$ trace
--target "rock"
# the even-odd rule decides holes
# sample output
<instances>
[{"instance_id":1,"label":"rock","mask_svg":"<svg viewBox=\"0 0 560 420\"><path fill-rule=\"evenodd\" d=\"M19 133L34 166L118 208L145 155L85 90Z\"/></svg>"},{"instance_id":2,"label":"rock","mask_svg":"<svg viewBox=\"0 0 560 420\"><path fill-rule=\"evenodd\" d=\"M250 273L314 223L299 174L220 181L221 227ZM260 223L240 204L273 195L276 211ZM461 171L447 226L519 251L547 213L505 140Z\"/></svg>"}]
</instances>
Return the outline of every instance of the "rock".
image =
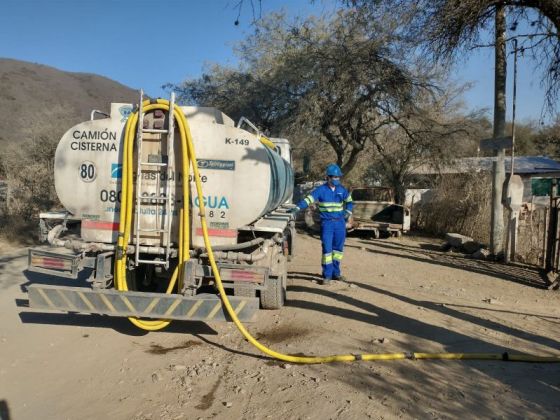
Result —
<instances>
[{"instance_id":1,"label":"rock","mask_svg":"<svg viewBox=\"0 0 560 420\"><path fill-rule=\"evenodd\" d=\"M186 370L187 368L187 366L183 365L174 365L173 368L173 370L178 371Z\"/></svg>"},{"instance_id":2,"label":"rock","mask_svg":"<svg viewBox=\"0 0 560 420\"><path fill-rule=\"evenodd\" d=\"M280 366L284 369L290 369L291 367L291 365L287 363L285 363Z\"/></svg>"},{"instance_id":3,"label":"rock","mask_svg":"<svg viewBox=\"0 0 560 420\"><path fill-rule=\"evenodd\" d=\"M490 251L486 249L482 248L478 250L475 252L471 254L472 258L483 260L487 260L490 255Z\"/></svg>"},{"instance_id":4,"label":"rock","mask_svg":"<svg viewBox=\"0 0 560 420\"><path fill-rule=\"evenodd\" d=\"M482 300L486 303L498 305L501 305L502 303L498 300L494 298L489 298Z\"/></svg>"},{"instance_id":5,"label":"rock","mask_svg":"<svg viewBox=\"0 0 560 420\"><path fill-rule=\"evenodd\" d=\"M479 242L472 240L465 243L461 246L461 248L464 252L468 254L472 254L478 251L482 246Z\"/></svg>"},{"instance_id":6,"label":"rock","mask_svg":"<svg viewBox=\"0 0 560 420\"><path fill-rule=\"evenodd\" d=\"M152 382L157 382L162 380L162 378L160 374L156 372L151 375Z\"/></svg>"},{"instance_id":7,"label":"rock","mask_svg":"<svg viewBox=\"0 0 560 420\"><path fill-rule=\"evenodd\" d=\"M451 247L460 248L465 244L468 242L473 242L473 239L469 237L455 233L446 233L445 237L446 241Z\"/></svg>"},{"instance_id":8,"label":"rock","mask_svg":"<svg viewBox=\"0 0 560 420\"><path fill-rule=\"evenodd\" d=\"M452 247L449 243L445 242L445 243L441 245L440 250L444 252L447 252L451 250L452 248Z\"/></svg>"},{"instance_id":9,"label":"rock","mask_svg":"<svg viewBox=\"0 0 560 420\"><path fill-rule=\"evenodd\" d=\"M386 338L384 337L379 339L378 338L378 342L384 344L389 342L390 341Z\"/></svg>"},{"instance_id":10,"label":"rock","mask_svg":"<svg viewBox=\"0 0 560 420\"><path fill-rule=\"evenodd\" d=\"M316 383L319 383L320 382L320 378L314 377L310 378Z\"/></svg>"},{"instance_id":11,"label":"rock","mask_svg":"<svg viewBox=\"0 0 560 420\"><path fill-rule=\"evenodd\" d=\"M223 402L223 405L228 408L231 408L233 405L233 403L228 401L229 402Z\"/></svg>"}]
</instances>

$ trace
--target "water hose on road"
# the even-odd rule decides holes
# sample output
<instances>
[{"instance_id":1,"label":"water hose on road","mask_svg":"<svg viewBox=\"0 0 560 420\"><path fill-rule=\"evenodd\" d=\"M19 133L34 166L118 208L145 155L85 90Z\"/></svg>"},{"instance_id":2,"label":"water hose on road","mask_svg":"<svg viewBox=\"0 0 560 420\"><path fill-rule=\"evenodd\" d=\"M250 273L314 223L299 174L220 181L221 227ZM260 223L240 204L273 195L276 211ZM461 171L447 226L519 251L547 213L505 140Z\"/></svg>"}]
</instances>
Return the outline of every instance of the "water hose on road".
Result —
<instances>
[{"instance_id":1,"label":"water hose on road","mask_svg":"<svg viewBox=\"0 0 560 420\"><path fill-rule=\"evenodd\" d=\"M205 246L222 302L227 312L245 339L261 352L276 359L290 363L307 364L313 364L339 362L397 360L412 359L416 360L425 359L460 360L485 360L554 363L560 362L560 356L538 356L519 354L499 353L422 353L410 352L379 354L366 353L362 354L347 354L324 356L298 356L281 353L267 347L254 338L238 318L225 292L209 238L201 182L191 133L186 118L177 106L175 116L181 136L182 150L183 174L190 174L189 161L192 166L197 194L199 198L199 212ZM177 278L177 272L181 270L183 263L188 256L188 239L189 235L188 212L188 207L183 212L181 218L179 263L170 282L167 292L170 293ZM165 320L153 321L146 321L135 318L130 318L133 323L141 328L151 330L159 329L168 325L170 321ZM119 267L121 271L119 291L126 286L125 269L126 255L121 258ZM119 235L119 245L128 244L129 232L122 228L123 236ZM183 190L184 197L183 204L188 206L189 192L188 183L184 181ZM158 99L156 105L160 109L169 110L169 101ZM121 221L131 219L132 207L130 202L126 208L128 216L124 216L121 208ZM133 169L129 164L130 177ZM150 110L151 105L147 105L145 109ZM130 157L132 157L132 147L130 147ZM128 194L132 198L132 190ZM130 134L134 137L134 130ZM125 185L123 177L123 189Z\"/></svg>"}]
</instances>

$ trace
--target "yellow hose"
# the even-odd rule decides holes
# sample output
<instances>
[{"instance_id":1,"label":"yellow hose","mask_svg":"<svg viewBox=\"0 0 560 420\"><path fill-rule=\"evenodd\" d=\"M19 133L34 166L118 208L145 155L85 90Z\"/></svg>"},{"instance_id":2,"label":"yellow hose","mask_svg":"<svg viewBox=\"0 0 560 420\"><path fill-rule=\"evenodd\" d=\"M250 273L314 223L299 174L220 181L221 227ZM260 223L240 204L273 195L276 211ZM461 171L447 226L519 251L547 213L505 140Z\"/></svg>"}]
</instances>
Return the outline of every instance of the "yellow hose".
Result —
<instances>
[{"instance_id":1,"label":"yellow hose","mask_svg":"<svg viewBox=\"0 0 560 420\"><path fill-rule=\"evenodd\" d=\"M199 200L199 210L205 246L221 299L229 315L241 333L252 345L265 354L276 359L292 363L312 364L336 362L348 362L361 360L370 361L416 359L475 360L498 360L532 362L560 362L560 357L553 356L549 357L503 353L404 353L381 354L347 354L324 356L296 356L277 352L263 345L252 336L238 318L225 292L209 239L202 189L192 138L186 118L182 112L175 114L181 136L182 143L186 143L186 151L183 147L183 169L185 165L185 161L190 160L193 170L197 193ZM170 321L141 321L135 318L130 318L135 324L145 329L157 329L163 323L167 325ZM184 168L184 187L187 183L189 171L187 166L187 172ZM145 322L154 322L157 327L152 328L143 326ZM187 206L188 198L188 188L183 188L185 196L184 202ZM169 107L169 102L164 100L158 100L158 104ZM188 242L188 235L182 237ZM188 255L188 246L184 249ZM123 217L121 208L121 222ZM181 260L178 267L182 266ZM181 259L183 254L179 253Z\"/></svg>"},{"instance_id":2,"label":"yellow hose","mask_svg":"<svg viewBox=\"0 0 560 420\"><path fill-rule=\"evenodd\" d=\"M115 282L117 290L124 291L128 290L126 279L126 246L129 242L133 215L132 209L133 197L133 152L134 140L138 119L138 113L134 112L129 118L126 125L123 145L121 202L119 232L117 245L117 249L121 250L115 261ZM184 135L181 135L181 146L183 152L182 167L183 174L187 174L183 184L184 205L180 212L179 223L179 235L178 264L175 268L166 291L167 294L171 293L180 274L185 260L189 258L189 211L188 158ZM140 328L152 331L162 329L169 325L170 321L166 320L144 320L134 317L129 317L130 321ZM164 100L158 100L153 104L148 100L143 102L143 110L147 112L158 109L169 111L169 102ZM175 108L174 113L175 118L183 114L179 108Z\"/></svg>"}]
</instances>

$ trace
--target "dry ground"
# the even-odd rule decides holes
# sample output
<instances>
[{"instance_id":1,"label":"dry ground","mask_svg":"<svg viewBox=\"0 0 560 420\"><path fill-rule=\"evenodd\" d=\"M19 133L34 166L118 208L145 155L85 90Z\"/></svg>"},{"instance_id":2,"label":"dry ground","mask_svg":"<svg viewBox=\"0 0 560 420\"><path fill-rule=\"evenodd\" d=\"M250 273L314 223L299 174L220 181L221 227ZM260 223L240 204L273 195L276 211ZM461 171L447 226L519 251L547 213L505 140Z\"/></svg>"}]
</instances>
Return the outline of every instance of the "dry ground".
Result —
<instances>
[{"instance_id":1,"label":"dry ground","mask_svg":"<svg viewBox=\"0 0 560 420\"><path fill-rule=\"evenodd\" d=\"M147 334L134 328L127 320L100 316L36 312L26 307L25 285L30 282L53 282L53 278L22 273L26 263L23 251L0 256L0 400L4 400L13 419L181 419L216 418L277 419L508 418L560 418L560 365L477 361L396 361L302 366L282 364L263 356L243 340L232 324L175 323L166 331ZM358 238L348 239L344 262L345 272L353 286L341 283L325 288L315 283L321 246L317 239L299 234L299 250L290 267L289 305L280 311L261 311L249 329L265 343L282 352L316 354L417 351L434 352L528 352L541 355L560 355L560 293L543 290L538 275L529 269L475 261L436 251L433 241L422 238L370 241Z\"/></svg>"}]
</instances>

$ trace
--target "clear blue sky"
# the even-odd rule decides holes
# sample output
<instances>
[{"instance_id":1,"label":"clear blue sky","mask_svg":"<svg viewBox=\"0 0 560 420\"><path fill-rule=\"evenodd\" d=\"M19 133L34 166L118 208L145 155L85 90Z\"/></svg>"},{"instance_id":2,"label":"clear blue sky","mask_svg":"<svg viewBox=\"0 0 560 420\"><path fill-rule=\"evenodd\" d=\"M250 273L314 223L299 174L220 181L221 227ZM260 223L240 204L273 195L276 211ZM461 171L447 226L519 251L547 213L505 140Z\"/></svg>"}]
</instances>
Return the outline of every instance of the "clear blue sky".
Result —
<instances>
[{"instance_id":1,"label":"clear blue sky","mask_svg":"<svg viewBox=\"0 0 560 420\"><path fill-rule=\"evenodd\" d=\"M186 78L200 76L205 63L235 64L236 60L231 47L249 32L252 15L250 0L246 0L239 27L234 25L237 15L236 0L2 0L0 11L0 57L11 58L44 64L66 71L94 73L108 77L133 88L142 88L152 96L164 95L160 87L167 82L178 83ZM493 105L493 55L491 50L475 52L469 59L456 67L455 79L475 82L475 86L465 97L469 108L490 108L490 118ZM542 97L539 80L525 60L522 60L519 71L518 88L518 118L539 120L541 115ZM291 15L319 14L324 11L332 11L337 0L317 0L313 3L306 0L262 0L262 14L283 8ZM511 105L508 110L508 118L511 118Z\"/></svg>"}]
</instances>

